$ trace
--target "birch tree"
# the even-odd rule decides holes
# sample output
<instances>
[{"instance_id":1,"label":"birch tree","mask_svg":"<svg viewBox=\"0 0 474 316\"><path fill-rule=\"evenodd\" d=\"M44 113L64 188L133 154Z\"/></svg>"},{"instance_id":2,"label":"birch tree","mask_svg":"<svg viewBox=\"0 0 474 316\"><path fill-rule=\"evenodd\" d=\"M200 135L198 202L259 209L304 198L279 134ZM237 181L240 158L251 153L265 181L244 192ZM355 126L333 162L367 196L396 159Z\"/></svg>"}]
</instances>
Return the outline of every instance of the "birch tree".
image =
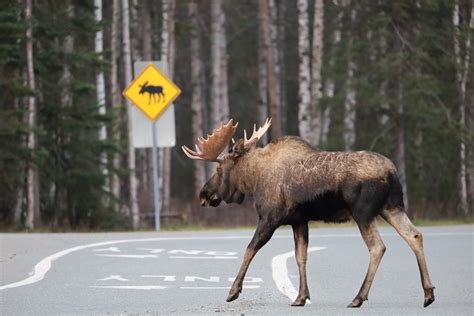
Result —
<instances>
[{"instance_id":1,"label":"birch tree","mask_svg":"<svg viewBox=\"0 0 474 316\"><path fill-rule=\"evenodd\" d=\"M120 34L119 24L120 18L120 5L119 0L113 0L112 5L112 18L110 40L111 63L110 74L110 99L115 110L115 121L112 128L112 136L116 142L119 138L120 114L120 98L121 98L118 86L118 45ZM110 180L110 190L113 196L118 200L120 197L120 180L116 172L112 172ZM112 159L113 170L118 170L120 167L120 155L114 152Z\"/></svg>"},{"instance_id":2,"label":"birch tree","mask_svg":"<svg viewBox=\"0 0 474 316\"><path fill-rule=\"evenodd\" d=\"M140 217L137 196L137 181L135 171L135 149L133 143L132 108L132 103L126 98L127 114L128 142L128 168L130 172L129 177L129 205L132 221L132 225L135 230L140 226ZM125 81L128 85L132 80L132 59L131 54L130 31L130 23L129 0L122 0L122 21L123 49L123 56Z\"/></svg>"},{"instance_id":3,"label":"birch tree","mask_svg":"<svg viewBox=\"0 0 474 316\"><path fill-rule=\"evenodd\" d=\"M162 0L163 23L161 37L161 61L166 61L168 64L168 77L172 80L174 76L175 48L175 40L174 36L175 28L175 8L176 4L175 0ZM163 148L160 152L161 158L160 160L162 173L160 173L161 177L160 183L162 183L162 208L164 212L170 212L171 180L171 148Z\"/></svg>"},{"instance_id":4,"label":"birch tree","mask_svg":"<svg viewBox=\"0 0 474 316\"><path fill-rule=\"evenodd\" d=\"M298 113L299 129L300 136L314 145L316 145L313 133L311 101L311 84L310 61L309 21L308 12L308 0L298 0L297 4L298 14L298 45L299 67L299 73L298 77L299 87L298 94L299 92L299 109Z\"/></svg>"},{"instance_id":5,"label":"birch tree","mask_svg":"<svg viewBox=\"0 0 474 316\"><path fill-rule=\"evenodd\" d=\"M228 93L227 70L227 41L225 24L226 18L223 8L223 0L211 0L211 79L212 83L211 88L211 98L210 102L211 108L211 123L213 128L218 126L218 124L227 120L229 116Z\"/></svg>"},{"instance_id":6,"label":"birch tree","mask_svg":"<svg viewBox=\"0 0 474 316\"><path fill-rule=\"evenodd\" d=\"M322 115L320 100L322 96L321 86L321 75L323 55L323 42L324 20L324 13L323 0L316 0L314 7L313 35L312 50L311 77L311 102L314 114L312 118L313 124L312 131L314 139L314 145L320 145L321 141Z\"/></svg>"},{"instance_id":7,"label":"birch tree","mask_svg":"<svg viewBox=\"0 0 474 316\"><path fill-rule=\"evenodd\" d=\"M99 115L105 115L106 111L105 100L105 84L104 73L101 67L96 74L96 92L97 102L99 109ZM101 62L103 59L103 31L101 27L95 34L94 50L98 57ZM95 14L95 21L99 26L102 22L102 0L94 0L94 4L95 8L94 12ZM102 166L101 165L102 172L107 180L108 171L106 167L107 165L107 157L104 152L101 156L101 160ZM99 139L103 141L107 140L106 126L102 125L99 131ZM106 183L105 188L107 189L108 185Z\"/></svg>"},{"instance_id":8,"label":"birch tree","mask_svg":"<svg viewBox=\"0 0 474 316\"><path fill-rule=\"evenodd\" d=\"M200 137L201 135L205 135L205 131L203 129L204 124L203 115L204 104L203 81L203 65L201 51L201 40L199 28L198 9L198 5L195 0L188 3L188 14L191 25L192 23L190 48L191 68L192 94L191 108L192 106L192 127L194 138ZM198 161L194 161L194 192L198 193L205 182L205 164L201 163Z\"/></svg>"},{"instance_id":9,"label":"birch tree","mask_svg":"<svg viewBox=\"0 0 474 316\"><path fill-rule=\"evenodd\" d=\"M39 206L39 180L37 166L31 159L27 166L27 208L25 224L26 228L30 229L34 229L38 221L40 209ZM32 0L26 0L25 18L28 23L28 27L26 33L26 50L27 66L28 88L33 92L35 92L35 80L33 54L32 18ZM28 134L27 147L31 154L37 149L37 139L34 131L37 126L37 113L36 96L32 95L27 98L28 112L28 124L29 130Z\"/></svg>"},{"instance_id":10,"label":"birch tree","mask_svg":"<svg viewBox=\"0 0 474 316\"><path fill-rule=\"evenodd\" d=\"M469 32L464 43L464 52L462 52L460 30L460 13L458 0L455 0L453 9L454 45L456 72L456 80L458 92L459 112L459 123L462 129L466 129L466 102L467 98L466 93L466 88L470 65L471 39L470 31L474 28L474 6L471 2L471 11L468 24L467 22ZM459 152L459 158L460 164L458 180L459 182L459 187L460 209L463 215L468 215L469 214L467 191L467 173L466 150L466 144L465 137L461 137Z\"/></svg>"}]
</instances>

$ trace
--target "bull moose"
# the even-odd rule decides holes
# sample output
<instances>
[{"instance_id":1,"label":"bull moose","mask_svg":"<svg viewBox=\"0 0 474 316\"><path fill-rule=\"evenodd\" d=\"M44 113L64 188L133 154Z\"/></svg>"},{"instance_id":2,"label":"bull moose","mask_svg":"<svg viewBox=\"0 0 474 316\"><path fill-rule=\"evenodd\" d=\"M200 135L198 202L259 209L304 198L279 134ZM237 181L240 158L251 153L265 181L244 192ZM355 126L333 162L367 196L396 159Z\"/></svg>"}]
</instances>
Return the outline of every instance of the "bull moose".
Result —
<instances>
[{"instance_id":1,"label":"bull moose","mask_svg":"<svg viewBox=\"0 0 474 316\"><path fill-rule=\"evenodd\" d=\"M261 247L265 245L280 225L291 225L293 231L295 246L295 254L299 272L299 292L292 306L303 306L310 297L307 283L306 270L308 239L308 221L313 220L341 223L352 219L356 222L369 251L370 260L366 276L358 293L347 307L360 307L367 298L376 272L386 248L377 229L375 219L379 215L392 226L408 244L415 254L418 263L424 295L424 307L430 305L435 299L433 286L430 279L424 254L422 234L412 224L405 211L402 190L395 166L389 159L379 154L365 151L349 152L339 152L321 151L313 148L300 137L289 136L276 139L262 148L255 146L271 125L271 120L267 119L264 125L257 130L254 125L253 134L248 140L246 130L243 138L234 143L227 152L224 151L235 133L238 123L234 125L232 118L226 125L222 124L206 138L200 137L195 151L183 145L182 150L190 159L218 162L215 174L207 181L200 192L200 206L218 206L222 200L228 203L242 203L246 196L252 196L258 216L258 223L255 233L246 250L241 267L227 297L228 302L237 299L242 290L242 286L245 275L251 261Z\"/></svg>"},{"instance_id":2,"label":"bull moose","mask_svg":"<svg viewBox=\"0 0 474 316\"><path fill-rule=\"evenodd\" d=\"M163 91L163 87L161 86L149 85L147 80L143 85L139 85L140 88L139 93L140 94L148 93L149 97L149 104L151 104L153 99L153 103L160 102L165 99L165 95Z\"/></svg>"}]
</instances>

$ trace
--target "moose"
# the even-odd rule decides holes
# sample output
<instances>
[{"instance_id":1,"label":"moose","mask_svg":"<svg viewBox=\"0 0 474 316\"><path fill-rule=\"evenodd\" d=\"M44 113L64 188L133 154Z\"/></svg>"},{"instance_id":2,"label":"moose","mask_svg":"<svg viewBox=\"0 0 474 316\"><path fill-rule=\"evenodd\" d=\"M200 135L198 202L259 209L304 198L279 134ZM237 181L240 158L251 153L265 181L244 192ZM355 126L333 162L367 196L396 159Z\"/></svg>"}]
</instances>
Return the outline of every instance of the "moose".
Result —
<instances>
[{"instance_id":1,"label":"moose","mask_svg":"<svg viewBox=\"0 0 474 316\"><path fill-rule=\"evenodd\" d=\"M164 99L165 95L163 91L163 87L161 86L148 85L148 81L146 81L143 85L139 85L140 89L139 94L149 93L149 103L150 105L153 98L153 103L160 102L161 102L162 98Z\"/></svg>"},{"instance_id":2,"label":"moose","mask_svg":"<svg viewBox=\"0 0 474 316\"><path fill-rule=\"evenodd\" d=\"M404 208L402 188L394 164L387 158L379 154L367 151L347 152L321 151L312 147L300 137L291 136L281 137L261 148L256 145L270 127L272 119L267 119L263 126L256 129L255 125L250 139L244 129L244 138L235 142L225 150L236 131L238 124L231 119L227 124L221 124L207 138L199 137L195 151L185 146L181 148L190 159L218 162L216 171L200 191L200 204L204 207L211 206L216 208L223 200L227 203L242 203L246 196L251 196L258 216L258 224L254 235L246 249L240 269L227 297L227 302L231 302L239 297L246 272L254 256L270 239L277 228L282 225L292 225L295 247L295 255L299 273L299 292L292 306L304 306L310 295L307 283L306 271L308 238L308 222L313 220L339 223L354 219L368 248L370 261L366 275L359 292L347 307L360 307L367 298L375 274L386 248L376 226L376 217L380 216L392 226L406 242L415 254L418 263L424 295L424 308L435 301L434 289L429 276L423 248L423 237L410 221Z\"/></svg>"}]
</instances>

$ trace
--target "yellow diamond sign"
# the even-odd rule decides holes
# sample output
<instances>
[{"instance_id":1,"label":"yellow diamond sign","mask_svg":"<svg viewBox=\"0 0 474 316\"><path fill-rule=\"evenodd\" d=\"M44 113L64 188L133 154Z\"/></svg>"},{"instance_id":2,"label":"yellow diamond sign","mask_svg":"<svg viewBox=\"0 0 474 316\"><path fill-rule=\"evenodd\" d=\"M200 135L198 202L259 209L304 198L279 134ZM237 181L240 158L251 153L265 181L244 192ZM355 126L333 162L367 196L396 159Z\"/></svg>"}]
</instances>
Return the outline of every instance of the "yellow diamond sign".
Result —
<instances>
[{"instance_id":1,"label":"yellow diamond sign","mask_svg":"<svg viewBox=\"0 0 474 316\"><path fill-rule=\"evenodd\" d=\"M163 75L155 65L150 64L143 69L143 70L123 92L123 95L144 112L144 113L149 119L153 121L157 119L177 97L181 94L181 90L170 80L164 75Z\"/></svg>"}]
</instances>

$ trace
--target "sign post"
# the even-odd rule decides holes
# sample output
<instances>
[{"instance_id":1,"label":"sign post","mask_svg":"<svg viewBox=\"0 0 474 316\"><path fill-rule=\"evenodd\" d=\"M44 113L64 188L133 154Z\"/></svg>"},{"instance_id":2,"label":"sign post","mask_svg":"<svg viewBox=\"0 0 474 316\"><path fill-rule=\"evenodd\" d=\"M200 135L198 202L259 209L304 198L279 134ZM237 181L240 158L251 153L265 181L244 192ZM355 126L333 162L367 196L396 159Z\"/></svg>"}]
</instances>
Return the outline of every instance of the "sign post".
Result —
<instances>
[{"instance_id":1,"label":"sign post","mask_svg":"<svg viewBox=\"0 0 474 316\"><path fill-rule=\"evenodd\" d=\"M172 147L175 143L174 110L172 103L180 94L181 90L168 78L163 73L160 68L167 70L166 64L158 62L136 62L134 65L135 74L139 73L135 78L123 92L123 95L131 101L140 111L132 111L134 136L132 140L135 147L142 148L147 148L152 147L153 173L153 182L155 218L155 226L156 230L160 230L160 201L158 177L158 162L157 147ZM149 134L152 133L151 142L153 143L149 144Z\"/></svg>"}]
</instances>

